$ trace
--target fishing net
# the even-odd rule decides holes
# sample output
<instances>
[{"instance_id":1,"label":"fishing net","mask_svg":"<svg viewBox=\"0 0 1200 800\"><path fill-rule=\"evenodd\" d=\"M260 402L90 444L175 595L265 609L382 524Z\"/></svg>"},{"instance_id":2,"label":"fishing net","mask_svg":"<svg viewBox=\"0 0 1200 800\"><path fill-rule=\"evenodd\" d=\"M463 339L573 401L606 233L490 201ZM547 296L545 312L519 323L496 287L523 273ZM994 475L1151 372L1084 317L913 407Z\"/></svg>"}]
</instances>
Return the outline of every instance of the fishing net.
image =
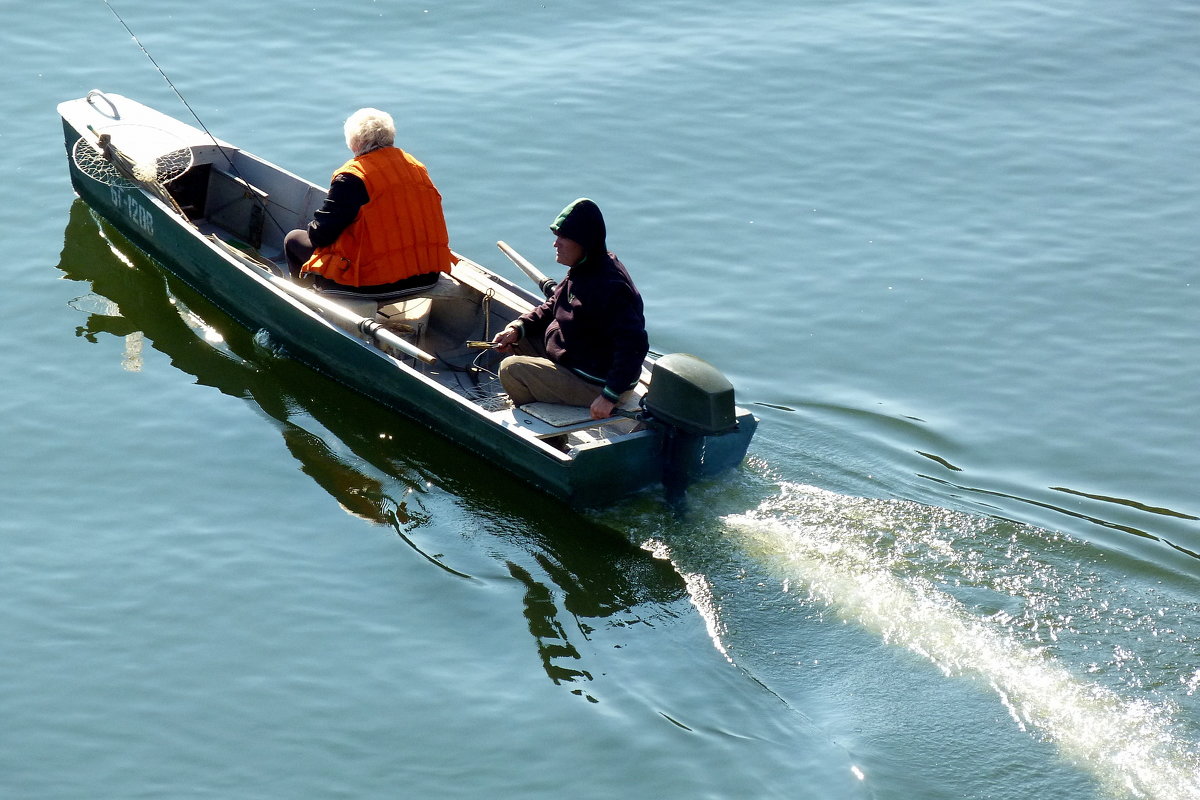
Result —
<instances>
[{"instance_id":1,"label":"fishing net","mask_svg":"<svg viewBox=\"0 0 1200 800\"><path fill-rule=\"evenodd\" d=\"M162 185L186 172L193 165L193 151L176 136L152 127L126 124L98 131L97 135L110 134L110 145L107 151L86 135L75 142L72 151L72 160L82 173L104 184L129 187L137 183Z\"/></svg>"}]
</instances>

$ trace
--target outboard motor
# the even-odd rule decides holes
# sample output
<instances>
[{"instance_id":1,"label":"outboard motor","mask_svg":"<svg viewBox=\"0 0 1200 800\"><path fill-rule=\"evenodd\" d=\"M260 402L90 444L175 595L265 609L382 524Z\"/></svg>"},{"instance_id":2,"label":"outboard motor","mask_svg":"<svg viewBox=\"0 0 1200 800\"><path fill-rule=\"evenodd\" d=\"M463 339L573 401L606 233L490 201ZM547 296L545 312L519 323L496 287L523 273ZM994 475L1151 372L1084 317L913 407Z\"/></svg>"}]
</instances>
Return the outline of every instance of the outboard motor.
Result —
<instances>
[{"instance_id":1,"label":"outboard motor","mask_svg":"<svg viewBox=\"0 0 1200 800\"><path fill-rule=\"evenodd\" d=\"M663 482L668 502L675 507L680 503L691 477L691 470L699 459L704 437L732 432L737 429L734 389L729 380L713 366L692 355L677 353L664 356L655 361L648 390L642 405L652 418L666 427L666 437Z\"/></svg>"}]
</instances>

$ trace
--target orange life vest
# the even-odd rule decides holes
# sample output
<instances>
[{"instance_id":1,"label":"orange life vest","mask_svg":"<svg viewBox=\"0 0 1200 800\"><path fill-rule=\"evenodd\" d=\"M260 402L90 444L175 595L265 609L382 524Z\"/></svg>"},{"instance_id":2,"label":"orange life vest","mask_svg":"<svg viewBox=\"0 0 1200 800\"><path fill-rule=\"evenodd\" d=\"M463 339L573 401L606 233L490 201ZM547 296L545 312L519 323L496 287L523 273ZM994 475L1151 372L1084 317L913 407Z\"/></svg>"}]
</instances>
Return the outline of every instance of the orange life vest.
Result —
<instances>
[{"instance_id":1,"label":"orange life vest","mask_svg":"<svg viewBox=\"0 0 1200 800\"><path fill-rule=\"evenodd\" d=\"M372 286L391 283L423 273L448 271L456 260L450 250L440 194L432 182L423 164L398 147L384 147L350 159L333 174L349 173L363 180L369 199L353 222L328 246L317 248L301 270L317 273L339 284L355 286Z\"/></svg>"}]
</instances>

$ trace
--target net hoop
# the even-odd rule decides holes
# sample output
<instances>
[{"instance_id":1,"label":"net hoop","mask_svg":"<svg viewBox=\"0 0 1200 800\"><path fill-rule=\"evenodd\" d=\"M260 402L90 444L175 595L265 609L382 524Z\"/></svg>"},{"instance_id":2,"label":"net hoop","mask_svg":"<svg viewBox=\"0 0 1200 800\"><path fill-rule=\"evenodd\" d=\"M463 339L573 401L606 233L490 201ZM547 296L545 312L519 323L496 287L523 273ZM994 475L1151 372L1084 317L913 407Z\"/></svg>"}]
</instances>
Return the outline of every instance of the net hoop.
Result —
<instances>
[{"instance_id":1,"label":"net hoop","mask_svg":"<svg viewBox=\"0 0 1200 800\"><path fill-rule=\"evenodd\" d=\"M194 162L193 152L179 137L154 127L124 124L96 130L96 134L110 133L112 144L133 161L135 175L141 182L164 184L178 177L188 170ZM72 150L72 159L77 168L86 176L106 185L127 188L136 185L112 164L97 144L86 135L76 140Z\"/></svg>"}]
</instances>

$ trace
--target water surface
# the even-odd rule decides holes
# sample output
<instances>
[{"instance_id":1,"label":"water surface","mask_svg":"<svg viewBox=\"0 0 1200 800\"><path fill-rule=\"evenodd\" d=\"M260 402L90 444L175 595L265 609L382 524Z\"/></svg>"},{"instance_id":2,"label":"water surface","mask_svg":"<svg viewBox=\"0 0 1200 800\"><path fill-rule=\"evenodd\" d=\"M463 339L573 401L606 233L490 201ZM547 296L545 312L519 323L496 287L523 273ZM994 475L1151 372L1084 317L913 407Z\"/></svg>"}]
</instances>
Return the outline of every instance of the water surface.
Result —
<instances>
[{"instance_id":1,"label":"water surface","mask_svg":"<svg viewBox=\"0 0 1200 800\"><path fill-rule=\"evenodd\" d=\"M689 517L673 519L653 492L588 517L570 513L490 466L280 356L164 272L72 196L54 105L95 87L135 97L188 120L192 116L105 4L10 9L0 61L10 79L0 140L10 188L8 284L0 296L3 513L0 788L12 797L652 797L993 798L1200 797L1200 630L1197 586L1200 360L1195 321L1200 109L1200 10L1188 3L957 3L484 4L314 3L296 7L126 2L114 6L211 131L319 183L344 159L340 121L362 104L387 108L442 190L455 249L520 279L493 247L499 238L550 270L549 220L574 197L590 195L605 209L612 245L644 292L654 348L696 353L724 370L763 421L746 466L728 479L696 488Z\"/></svg>"}]
</instances>

